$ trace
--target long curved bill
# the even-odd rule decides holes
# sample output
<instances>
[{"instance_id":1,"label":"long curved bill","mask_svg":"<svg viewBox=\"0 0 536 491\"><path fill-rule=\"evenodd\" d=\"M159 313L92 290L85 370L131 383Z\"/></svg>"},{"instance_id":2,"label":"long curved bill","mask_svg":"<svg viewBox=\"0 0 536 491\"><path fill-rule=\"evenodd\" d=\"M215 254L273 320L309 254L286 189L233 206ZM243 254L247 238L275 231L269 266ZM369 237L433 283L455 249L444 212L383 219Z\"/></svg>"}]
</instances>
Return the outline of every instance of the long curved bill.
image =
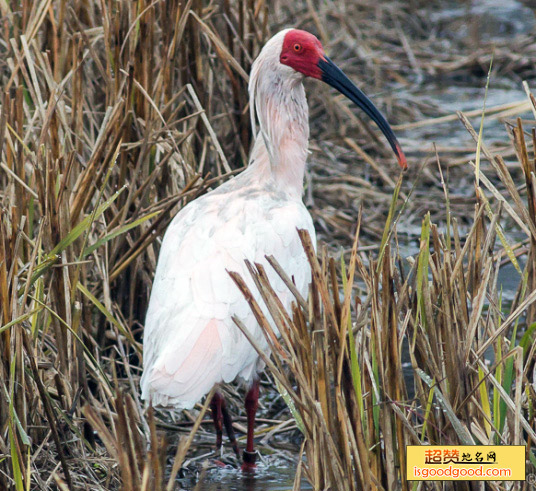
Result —
<instances>
[{"instance_id":1,"label":"long curved bill","mask_svg":"<svg viewBox=\"0 0 536 491\"><path fill-rule=\"evenodd\" d=\"M398 160L400 167L405 170L407 167L407 160L389 124L380 112L366 95L358 88L350 80L328 57L323 58L318 61L318 67L321 71L321 80L330 85L336 89L351 100L369 116L374 121L384 134L393 150Z\"/></svg>"}]
</instances>

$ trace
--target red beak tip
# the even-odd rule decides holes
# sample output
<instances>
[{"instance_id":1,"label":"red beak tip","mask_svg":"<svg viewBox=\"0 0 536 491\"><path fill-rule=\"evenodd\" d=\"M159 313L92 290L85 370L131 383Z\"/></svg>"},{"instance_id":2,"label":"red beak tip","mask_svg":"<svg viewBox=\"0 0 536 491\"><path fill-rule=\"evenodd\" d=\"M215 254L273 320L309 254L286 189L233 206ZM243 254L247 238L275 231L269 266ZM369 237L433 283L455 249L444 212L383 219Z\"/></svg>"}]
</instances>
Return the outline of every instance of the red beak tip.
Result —
<instances>
[{"instance_id":1,"label":"red beak tip","mask_svg":"<svg viewBox=\"0 0 536 491\"><path fill-rule=\"evenodd\" d=\"M406 157L401 148L399 144L396 144L396 146L398 162L400 166L404 171L408 169L407 161Z\"/></svg>"}]
</instances>

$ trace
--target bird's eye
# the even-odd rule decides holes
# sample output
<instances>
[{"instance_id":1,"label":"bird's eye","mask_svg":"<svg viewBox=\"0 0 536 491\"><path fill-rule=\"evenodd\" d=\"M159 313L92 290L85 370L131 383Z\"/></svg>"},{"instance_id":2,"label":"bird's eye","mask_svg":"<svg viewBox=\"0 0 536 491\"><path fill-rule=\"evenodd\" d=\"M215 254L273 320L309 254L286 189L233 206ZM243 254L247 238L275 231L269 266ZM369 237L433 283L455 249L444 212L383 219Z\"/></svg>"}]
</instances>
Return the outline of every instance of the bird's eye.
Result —
<instances>
[{"instance_id":1,"label":"bird's eye","mask_svg":"<svg viewBox=\"0 0 536 491\"><path fill-rule=\"evenodd\" d=\"M302 50L302 46L300 44L296 43L297 44L294 44L293 48L295 52L300 52Z\"/></svg>"}]
</instances>

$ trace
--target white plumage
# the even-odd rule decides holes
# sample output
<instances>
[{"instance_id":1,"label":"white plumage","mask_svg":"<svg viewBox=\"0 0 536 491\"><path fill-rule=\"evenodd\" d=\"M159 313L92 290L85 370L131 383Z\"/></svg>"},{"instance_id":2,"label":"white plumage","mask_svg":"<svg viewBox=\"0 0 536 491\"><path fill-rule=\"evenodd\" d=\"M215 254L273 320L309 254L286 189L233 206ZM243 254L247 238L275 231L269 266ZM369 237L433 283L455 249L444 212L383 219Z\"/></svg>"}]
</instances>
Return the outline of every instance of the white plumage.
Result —
<instances>
[{"instance_id":1,"label":"white plumage","mask_svg":"<svg viewBox=\"0 0 536 491\"><path fill-rule=\"evenodd\" d=\"M293 296L265 260L265 255L273 255L288 274L292 276L299 291L306 297L310 278L310 270L296 230L305 228L314 240L315 235L311 218L301 200L309 134L308 111L303 82L304 75L325 81L349 98L377 123L389 142L402 168L407 168L406 159L389 124L373 104L326 55L319 40L307 32L290 29L276 34L265 46L252 66L249 87L253 129L259 123L259 131L251 155L248 169L222 186L188 204L173 220L164 236L146 320L144 343L144 371L141 382L143 398L157 404L189 409L217 383L231 381L238 377L252 383L262 365L256 352L231 319L235 315L240 318L260 346L268 350L264 337L247 303L226 271L240 272L262 308L263 303L244 264L244 259L264 264L272 284L286 309L290 309ZM255 382L246 397L246 408L248 415L248 441L246 453L253 451L253 428L259 385ZM214 401L213 414L219 436L221 431L223 404L219 395ZM252 464L251 456L244 459L244 464Z\"/></svg>"},{"instance_id":2,"label":"white plumage","mask_svg":"<svg viewBox=\"0 0 536 491\"><path fill-rule=\"evenodd\" d=\"M313 239L315 235L312 220L301 199L309 133L307 104L302 83L303 75L280 63L279 56L286 31L282 31L268 42L253 66L249 87L260 127L247 170L211 192L191 202L178 213L167 230L162 244L146 319L144 338L144 370L141 382L142 398L156 405L190 408L220 382L229 382L238 377L250 383L263 365L256 352L232 320L233 315L238 316L264 350L269 351L265 339L247 303L226 270L240 273L262 307L262 301L244 263L245 259L264 264L272 285L286 308L290 308L293 297L265 259L265 255L273 255L288 274L293 277L299 291L306 297L310 278L310 270L296 230L306 228Z\"/></svg>"}]
</instances>

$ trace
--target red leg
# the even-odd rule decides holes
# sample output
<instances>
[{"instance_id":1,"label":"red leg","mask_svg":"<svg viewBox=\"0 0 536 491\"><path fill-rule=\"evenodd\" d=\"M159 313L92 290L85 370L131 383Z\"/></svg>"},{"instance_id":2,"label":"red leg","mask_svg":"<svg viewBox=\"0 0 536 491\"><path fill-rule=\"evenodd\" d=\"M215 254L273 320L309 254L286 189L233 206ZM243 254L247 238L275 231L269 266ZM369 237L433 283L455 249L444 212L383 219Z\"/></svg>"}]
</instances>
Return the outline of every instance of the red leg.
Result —
<instances>
[{"instance_id":1,"label":"red leg","mask_svg":"<svg viewBox=\"0 0 536 491\"><path fill-rule=\"evenodd\" d=\"M224 425L233 450L238 458L240 454L238 445L232 424L232 419L226 407L226 403L224 398L220 393L216 392L211 401L211 410L216 432L216 449L219 450L222 446L222 439L223 427Z\"/></svg>"},{"instance_id":2,"label":"red leg","mask_svg":"<svg viewBox=\"0 0 536 491\"><path fill-rule=\"evenodd\" d=\"M239 459L240 453L234 430L232 424L232 419L226 407L225 401L223 400L222 410L223 416L223 422L226 429L227 434L232 447L235 454Z\"/></svg>"},{"instance_id":3,"label":"red leg","mask_svg":"<svg viewBox=\"0 0 536 491\"><path fill-rule=\"evenodd\" d=\"M246 396L245 403L247 418L247 440L246 449L243 454L243 458L242 471L251 471L255 469L256 453L254 449L254 432L256 411L258 407L259 389L259 381L255 380L252 385Z\"/></svg>"},{"instance_id":4,"label":"red leg","mask_svg":"<svg viewBox=\"0 0 536 491\"><path fill-rule=\"evenodd\" d=\"M216 432L216 448L217 450L221 449L222 445L222 440L223 418L222 408L224 401L222 395L216 392L213 397L211 401L211 407L212 415Z\"/></svg>"}]
</instances>

